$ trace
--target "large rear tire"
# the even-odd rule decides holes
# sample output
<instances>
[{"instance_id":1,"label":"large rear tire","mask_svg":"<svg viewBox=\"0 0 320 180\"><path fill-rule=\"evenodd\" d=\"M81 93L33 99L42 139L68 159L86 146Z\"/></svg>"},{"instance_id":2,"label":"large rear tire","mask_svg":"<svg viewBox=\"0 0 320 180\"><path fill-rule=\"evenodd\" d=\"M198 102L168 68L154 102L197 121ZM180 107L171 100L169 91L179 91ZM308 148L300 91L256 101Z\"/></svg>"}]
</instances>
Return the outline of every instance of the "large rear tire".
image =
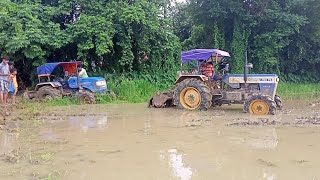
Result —
<instances>
[{"instance_id":1,"label":"large rear tire","mask_svg":"<svg viewBox=\"0 0 320 180\"><path fill-rule=\"evenodd\" d=\"M245 101L244 106L244 111L252 114L259 115L265 115L269 114L274 115L276 112L276 105L275 101L273 101L271 97L267 95L261 94L254 94L250 96L249 96L247 100Z\"/></svg>"},{"instance_id":2,"label":"large rear tire","mask_svg":"<svg viewBox=\"0 0 320 180\"><path fill-rule=\"evenodd\" d=\"M209 87L202 81L195 79L186 79L176 85L174 92L174 105L181 109L192 110L206 110L211 107L212 103L212 95Z\"/></svg>"},{"instance_id":3,"label":"large rear tire","mask_svg":"<svg viewBox=\"0 0 320 180\"><path fill-rule=\"evenodd\" d=\"M62 97L61 91L58 89L51 86L43 86L39 88L37 92L37 98L40 100L44 100L44 101L48 100L57 99Z\"/></svg>"}]
</instances>

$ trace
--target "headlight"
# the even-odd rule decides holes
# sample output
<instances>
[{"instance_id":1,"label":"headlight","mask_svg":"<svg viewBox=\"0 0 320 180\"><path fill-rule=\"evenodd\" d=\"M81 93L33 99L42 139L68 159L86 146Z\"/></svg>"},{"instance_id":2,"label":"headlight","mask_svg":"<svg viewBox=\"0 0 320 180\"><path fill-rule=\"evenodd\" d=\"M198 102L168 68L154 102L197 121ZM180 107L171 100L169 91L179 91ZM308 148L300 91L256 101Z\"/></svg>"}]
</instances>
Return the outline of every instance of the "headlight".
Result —
<instances>
[{"instance_id":1,"label":"headlight","mask_svg":"<svg viewBox=\"0 0 320 180\"><path fill-rule=\"evenodd\" d=\"M102 87L106 87L106 81L104 80L100 80L102 81L96 81L96 86Z\"/></svg>"}]
</instances>

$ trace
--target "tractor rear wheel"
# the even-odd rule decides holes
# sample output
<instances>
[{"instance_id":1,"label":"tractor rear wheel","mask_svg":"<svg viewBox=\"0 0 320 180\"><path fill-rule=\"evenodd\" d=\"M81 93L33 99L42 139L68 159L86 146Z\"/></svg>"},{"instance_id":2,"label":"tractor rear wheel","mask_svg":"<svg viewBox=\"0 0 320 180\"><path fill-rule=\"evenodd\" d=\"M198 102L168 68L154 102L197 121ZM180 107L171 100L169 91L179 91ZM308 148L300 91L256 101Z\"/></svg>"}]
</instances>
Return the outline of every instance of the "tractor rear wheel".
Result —
<instances>
[{"instance_id":1,"label":"tractor rear wheel","mask_svg":"<svg viewBox=\"0 0 320 180\"><path fill-rule=\"evenodd\" d=\"M96 102L95 98L94 93L91 92L87 90L82 90L84 91L79 92L79 97L81 105L82 104L95 104Z\"/></svg>"},{"instance_id":2,"label":"tractor rear wheel","mask_svg":"<svg viewBox=\"0 0 320 180\"><path fill-rule=\"evenodd\" d=\"M276 105L275 101L273 101L271 97L267 95L259 94L254 94L250 96L249 97L245 102L244 105L244 111L252 114L261 115L265 115L269 114L274 115L276 112Z\"/></svg>"},{"instance_id":3,"label":"tractor rear wheel","mask_svg":"<svg viewBox=\"0 0 320 180\"><path fill-rule=\"evenodd\" d=\"M277 94L276 94L274 98L275 104L276 102L277 109L281 110L283 107L282 101L280 96Z\"/></svg>"},{"instance_id":4,"label":"tractor rear wheel","mask_svg":"<svg viewBox=\"0 0 320 180\"><path fill-rule=\"evenodd\" d=\"M39 88L37 92L37 98L40 100L50 100L60 98L62 97L62 95L59 89L55 88L51 86L43 86Z\"/></svg>"},{"instance_id":5,"label":"tractor rear wheel","mask_svg":"<svg viewBox=\"0 0 320 180\"><path fill-rule=\"evenodd\" d=\"M195 79L187 79L183 81L176 85L176 87L174 91L174 103L178 108L190 110L207 110L212 104L212 95L209 87L202 81Z\"/></svg>"}]
</instances>

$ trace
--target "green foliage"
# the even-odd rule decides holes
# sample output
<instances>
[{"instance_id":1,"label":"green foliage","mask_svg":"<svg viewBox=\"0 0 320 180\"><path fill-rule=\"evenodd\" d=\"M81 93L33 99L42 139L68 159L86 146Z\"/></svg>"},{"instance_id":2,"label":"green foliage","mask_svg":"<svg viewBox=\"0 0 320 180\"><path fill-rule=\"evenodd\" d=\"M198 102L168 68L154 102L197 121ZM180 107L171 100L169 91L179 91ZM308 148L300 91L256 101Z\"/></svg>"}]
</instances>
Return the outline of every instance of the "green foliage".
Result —
<instances>
[{"instance_id":1,"label":"green foliage","mask_svg":"<svg viewBox=\"0 0 320 180\"><path fill-rule=\"evenodd\" d=\"M97 104L119 103L121 102L140 103L145 102L157 91L162 91L171 87L173 83L172 80L155 78L149 75L135 75L135 77L127 77L123 76L115 79L113 77L109 77L108 86L115 94L115 96L109 93L105 94L95 94ZM56 99L48 101L47 104L51 106L65 106L77 104L80 104L78 97L65 97L61 99Z\"/></svg>"},{"instance_id":2,"label":"green foliage","mask_svg":"<svg viewBox=\"0 0 320 180\"><path fill-rule=\"evenodd\" d=\"M70 97L65 97L61 99L54 99L47 102L48 105L51 106L66 106L76 104L80 104L80 102L78 98L74 96Z\"/></svg>"},{"instance_id":3,"label":"green foliage","mask_svg":"<svg viewBox=\"0 0 320 180\"><path fill-rule=\"evenodd\" d=\"M232 53L233 56L232 57L233 62L232 63L232 72L235 73L243 73L244 69L244 60L247 49L248 43L249 34L249 30L245 29L237 19L234 22L234 28L233 37L231 45Z\"/></svg>"},{"instance_id":4,"label":"green foliage","mask_svg":"<svg viewBox=\"0 0 320 180\"><path fill-rule=\"evenodd\" d=\"M287 1L279 0L257 1L219 0L212 1L204 0L189 0L185 3L177 3L173 0L140 0L130 1L116 0L112 1L98 0L79 0L75 1L63 0L30 0L26 1L10 0L1 0L0 5L0 55L8 54L18 68L18 76L29 86L36 81L35 68L43 62L62 61L77 59L83 61L88 71L99 72L105 72L131 78L135 76L144 79L155 79L151 83L160 79L170 79L164 86L172 82L178 68L181 50L185 50L193 48L218 48L231 52L232 58L231 68L233 73L243 73L243 64L246 50L250 61L254 64L253 73L278 73L284 81L302 82L319 80L320 74L320 21L319 14L320 1L314 0L303 0Z\"/></svg>"},{"instance_id":5,"label":"green foliage","mask_svg":"<svg viewBox=\"0 0 320 180\"><path fill-rule=\"evenodd\" d=\"M34 73L35 67L44 62L72 60L77 59L83 61L88 70L97 71L106 70L112 73L120 73L137 71L140 72L153 72L155 68L164 71L177 67L180 50L180 45L178 37L173 34L173 29L169 15L170 5L170 1L151 1L147 0L125 1L108 1L96 0L88 1L84 0L72 1L63 0L57 1L42 1L34 0L26 1L2 0L0 4L0 52L3 54L9 54L19 67L18 72L25 82L30 79L35 80ZM76 7L81 8L77 10Z\"/></svg>"},{"instance_id":6,"label":"green foliage","mask_svg":"<svg viewBox=\"0 0 320 180\"><path fill-rule=\"evenodd\" d=\"M246 51L248 51L248 60L254 64L253 73L274 73L281 74L285 79L290 80L285 77L292 73L295 76L308 77L307 79L311 80L313 76L319 76L320 61L320 40L318 35L320 31L319 14L320 1L310 0L286 1L279 0L261 1L247 1L225 0L208 1L204 0L188 0L186 4L177 6L177 12L183 11L183 13L173 16L174 22L181 21L184 23L177 23L177 29L182 28L187 29L187 31L175 31L182 41L183 49L198 48L219 48L231 52L232 58L231 67L232 73L242 73L244 60ZM184 19L189 21L182 21Z\"/></svg>"}]
</instances>

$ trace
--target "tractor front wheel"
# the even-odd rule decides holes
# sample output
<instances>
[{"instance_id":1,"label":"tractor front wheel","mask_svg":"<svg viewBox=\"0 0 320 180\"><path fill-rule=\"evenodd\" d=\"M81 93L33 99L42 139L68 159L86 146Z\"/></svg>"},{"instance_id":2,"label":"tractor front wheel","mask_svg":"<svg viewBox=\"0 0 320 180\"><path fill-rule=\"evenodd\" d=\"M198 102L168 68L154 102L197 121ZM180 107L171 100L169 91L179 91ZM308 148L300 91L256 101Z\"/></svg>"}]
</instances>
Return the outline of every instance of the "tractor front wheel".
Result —
<instances>
[{"instance_id":1,"label":"tractor front wheel","mask_svg":"<svg viewBox=\"0 0 320 180\"><path fill-rule=\"evenodd\" d=\"M274 98L275 104L276 102L277 109L281 110L283 108L283 104L281 98L277 93Z\"/></svg>"},{"instance_id":2,"label":"tractor front wheel","mask_svg":"<svg viewBox=\"0 0 320 180\"><path fill-rule=\"evenodd\" d=\"M212 104L212 95L209 87L202 81L195 79L187 79L177 84L174 93L174 103L178 108L190 110L207 110Z\"/></svg>"},{"instance_id":3,"label":"tractor front wheel","mask_svg":"<svg viewBox=\"0 0 320 180\"><path fill-rule=\"evenodd\" d=\"M95 104L96 102L94 94L92 92L85 90L84 90L80 92L79 95L80 103L83 104Z\"/></svg>"},{"instance_id":4,"label":"tractor front wheel","mask_svg":"<svg viewBox=\"0 0 320 180\"><path fill-rule=\"evenodd\" d=\"M273 101L271 97L267 95L259 94L254 94L250 96L249 97L245 102L244 105L244 111L252 114L261 115L265 115L269 114L274 115L276 112L276 105L275 101Z\"/></svg>"}]
</instances>

